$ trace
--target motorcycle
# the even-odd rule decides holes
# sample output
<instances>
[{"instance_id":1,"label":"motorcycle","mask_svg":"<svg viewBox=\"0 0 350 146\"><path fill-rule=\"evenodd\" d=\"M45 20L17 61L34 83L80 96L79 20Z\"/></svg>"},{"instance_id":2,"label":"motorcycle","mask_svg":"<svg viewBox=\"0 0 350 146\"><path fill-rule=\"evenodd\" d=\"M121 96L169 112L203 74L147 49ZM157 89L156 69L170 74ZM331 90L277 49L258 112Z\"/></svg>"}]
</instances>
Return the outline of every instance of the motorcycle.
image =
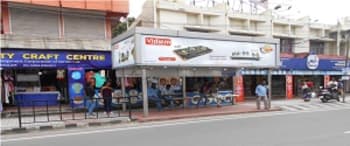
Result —
<instances>
[{"instance_id":1,"label":"motorcycle","mask_svg":"<svg viewBox=\"0 0 350 146\"><path fill-rule=\"evenodd\" d=\"M311 90L313 89L308 88L304 88L303 91L303 99L305 102L309 102L311 99L312 98L316 97L316 93Z\"/></svg>"},{"instance_id":2,"label":"motorcycle","mask_svg":"<svg viewBox=\"0 0 350 146\"><path fill-rule=\"evenodd\" d=\"M340 101L340 94L336 89L332 88L325 88L321 86L320 89L318 96L323 103L325 103L329 101L330 100L335 100Z\"/></svg>"}]
</instances>

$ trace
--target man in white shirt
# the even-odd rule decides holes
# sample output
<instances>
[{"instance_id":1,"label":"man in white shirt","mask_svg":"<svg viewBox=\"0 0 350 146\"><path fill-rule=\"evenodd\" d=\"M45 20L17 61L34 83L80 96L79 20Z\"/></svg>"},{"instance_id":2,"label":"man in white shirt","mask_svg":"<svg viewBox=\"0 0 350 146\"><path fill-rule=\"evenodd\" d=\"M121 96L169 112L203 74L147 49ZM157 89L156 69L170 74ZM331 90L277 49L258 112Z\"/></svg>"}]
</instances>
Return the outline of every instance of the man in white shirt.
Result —
<instances>
[{"instance_id":1,"label":"man in white shirt","mask_svg":"<svg viewBox=\"0 0 350 146\"><path fill-rule=\"evenodd\" d=\"M332 78L330 82L327 84L328 88L331 88L333 90L337 90L338 86L338 82L334 79L336 78Z\"/></svg>"},{"instance_id":2,"label":"man in white shirt","mask_svg":"<svg viewBox=\"0 0 350 146\"><path fill-rule=\"evenodd\" d=\"M171 84L170 86L169 84L164 87L166 88L161 89L161 95L164 100L168 103L170 108L174 108L174 99L173 101L174 92L171 88Z\"/></svg>"}]
</instances>

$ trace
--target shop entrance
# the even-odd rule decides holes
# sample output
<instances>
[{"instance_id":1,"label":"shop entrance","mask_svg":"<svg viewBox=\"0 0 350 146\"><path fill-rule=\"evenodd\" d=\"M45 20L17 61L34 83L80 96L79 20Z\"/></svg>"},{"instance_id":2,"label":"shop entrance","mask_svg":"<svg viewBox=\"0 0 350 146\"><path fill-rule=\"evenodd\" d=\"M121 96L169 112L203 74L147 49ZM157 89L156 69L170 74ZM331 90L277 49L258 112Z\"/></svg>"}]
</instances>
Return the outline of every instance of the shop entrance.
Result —
<instances>
[{"instance_id":1,"label":"shop entrance","mask_svg":"<svg viewBox=\"0 0 350 146\"><path fill-rule=\"evenodd\" d=\"M244 90L245 98L248 100L254 100L256 99L255 92L256 86L264 80L267 82L267 76L261 75L245 75L244 78ZM272 81L271 85L272 91L271 89L272 98L270 99L285 99L286 93L286 79L284 75L279 75L281 76L275 75L273 76L272 77Z\"/></svg>"},{"instance_id":2,"label":"shop entrance","mask_svg":"<svg viewBox=\"0 0 350 146\"><path fill-rule=\"evenodd\" d=\"M318 90L318 87L323 86L324 86L324 76L322 75L300 75L298 76L294 76L293 79L293 85L294 83L293 87L294 91L293 92L296 97L302 97L302 93L301 86L304 80L305 81L309 81L313 82L314 86L313 90L316 91Z\"/></svg>"},{"instance_id":3,"label":"shop entrance","mask_svg":"<svg viewBox=\"0 0 350 146\"><path fill-rule=\"evenodd\" d=\"M272 90L271 95L272 93L272 99L285 99L286 97L286 76L284 75L276 75L272 76L272 82L271 86Z\"/></svg>"},{"instance_id":4,"label":"shop entrance","mask_svg":"<svg viewBox=\"0 0 350 146\"><path fill-rule=\"evenodd\" d=\"M248 100L255 100L256 98L255 93L255 89L258 84L259 83L263 81L263 80L267 81L267 76L261 75L245 75L243 76L244 86L244 91L245 99Z\"/></svg>"},{"instance_id":5,"label":"shop entrance","mask_svg":"<svg viewBox=\"0 0 350 146\"><path fill-rule=\"evenodd\" d=\"M16 97L17 93L23 96L27 93L29 93L32 95L39 95L40 92L42 96L46 95L42 93L48 93L53 94L54 91L57 96L57 94L66 101L68 101L67 83L67 79L66 70L47 69L43 70L39 69L28 69L18 70L20 69L12 70L6 69L1 72L2 78L1 76L3 87L2 85L1 91L2 95L1 96L1 101L5 107L16 105Z\"/></svg>"}]
</instances>

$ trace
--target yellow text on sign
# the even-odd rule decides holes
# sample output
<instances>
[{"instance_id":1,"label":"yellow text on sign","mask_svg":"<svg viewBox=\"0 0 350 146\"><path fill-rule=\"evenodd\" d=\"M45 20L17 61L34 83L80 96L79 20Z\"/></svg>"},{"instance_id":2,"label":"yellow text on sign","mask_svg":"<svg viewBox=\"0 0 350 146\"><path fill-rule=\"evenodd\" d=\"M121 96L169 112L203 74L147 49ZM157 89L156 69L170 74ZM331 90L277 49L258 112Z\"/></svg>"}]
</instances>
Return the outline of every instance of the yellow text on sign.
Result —
<instances>
[{"instance_id":1,"label":"yellow text on sign","mask_svg":"<svg viewBox=\"0 0 350 146\"><path fill-rule=\"evenodd\" d=\"M13 58L15 54L16 53L0 53L0 58L3 59L8 58L9 59L13 59Z\"/></svg>"},{"instance_id":2,"label":"yellow text on sign","mask_svg":"<svg viewBox=\"0 0 350 146\"><path fill-rule=\"evenodd\" d=\"M55 59L57 60L59 56L59 54L45 54L29 53L24 53L22 56L22 58L26 59L39 60L46 60Z\"/></svg>"},{"instance_id":3,"label":"yellow text on sign","mask_svg":"<svg viewBox=\"0 0 350 146\"><path fill-rule=\"evenodd\" d=\"M105 56L103 55L88 55L72 54L68 54L66 57L67 60L77 60L75 61L82 60L92 60L99 61L103 61L105 60Z\"/></svg>"}]
</instances>

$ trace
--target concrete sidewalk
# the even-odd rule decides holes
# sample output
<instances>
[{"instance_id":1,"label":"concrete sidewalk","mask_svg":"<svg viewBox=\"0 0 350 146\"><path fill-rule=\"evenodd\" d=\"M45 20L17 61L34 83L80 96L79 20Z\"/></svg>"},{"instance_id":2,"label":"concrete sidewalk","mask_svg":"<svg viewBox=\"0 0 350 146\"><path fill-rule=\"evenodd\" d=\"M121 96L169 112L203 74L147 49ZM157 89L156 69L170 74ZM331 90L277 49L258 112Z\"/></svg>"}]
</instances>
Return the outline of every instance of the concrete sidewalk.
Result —
<instances>
[{"instance_id":1,"label":"concrete sidewalk","mask_svg":"<svg viewBox=\"0 0 350 146\"><path fill-rule=\"evenodd\" d=\"M44 115L36 116L35 123L33 123L34 119L33 116L25 116L22 118L23 128L19 128L19 121L17 117L3 118L1 120L1 130L2 134L18 133L23 132L38 131L45 130L60 129L69 128L86 127L113 124L126 123L131 121L128 117L128 112L121 112L121 116L120 118L116 112L112 118L108 118L100 112L99 115L99 119L91 118L85 119L85 113L79 113L75 114L75 119L74 121L71 113L64 113L61 120L60 114L50 114L49 117L50 122L47 122L48 120L47 116ZM283 110L276 106L272 106L271 110L257 110L256 107L255 102L247 102L243 103L239 103L234 105L228 105L220 107L213 106L201 107L197 108L193 107L184 109L179 107L170 111L169 109L159 112L155 109L151 109L148 117L144 117L143 114L142 109L137 109L132 111L132 119L135 119L136 122L141 122L160 121L176 119L181 119L199 117L206 117L222 115L226 115L248 113L265 112L274 111L278 111Z\"/></svg>"},{"instance_id":2,"label":"concrete sidewalk","mask_svg":"<svg viewBox=\"0 0 350 146\"><path fill-rule=\"evenodd\" d=\"M41 131L57 129L74 128L82 128L94 126L100 126L105 125L125 123L130 122L130 120L127 113L121 113L121 117L117 115L119 114L115 114L108 118L106 114L99 113L99 118L95 117L89 117L85 118L85 113L76 113L73 120L72 114L66 113L62 115L62 121L60 115L56 114L49 115L49 120L47 116L40 115L35 117L35 123L33 116L26 116L22 117L22 126L23 127L19 128L19 121L18 117L5 118L1 118L1 134L22 133L36 131Z\"/></svg>"},{"instance_id":3,"label":"concrete sidewalk","mask_svg":"<svg viewBox=\"0 0 350 146\"><path fill-rule=\"evenodd\" d=\"M245 103L239 103L234 105L230 105L219 107L214 106L202 107L196 108L196 107L181 109L172 110L168 110L160 112L156 111L150 111L149 115L148 117L144 117L142 112L135 112L133 113L133 117L139 122L161 121L167 120L180 119L188 118L201 117L205 117L223 115L241 114L246 113L266 112L273 111L278 111L282 110L281 108L274 106L269 110L257 110L256 107L256 103L254 102L247 102Z\"/></svg>"}]
</instances>

